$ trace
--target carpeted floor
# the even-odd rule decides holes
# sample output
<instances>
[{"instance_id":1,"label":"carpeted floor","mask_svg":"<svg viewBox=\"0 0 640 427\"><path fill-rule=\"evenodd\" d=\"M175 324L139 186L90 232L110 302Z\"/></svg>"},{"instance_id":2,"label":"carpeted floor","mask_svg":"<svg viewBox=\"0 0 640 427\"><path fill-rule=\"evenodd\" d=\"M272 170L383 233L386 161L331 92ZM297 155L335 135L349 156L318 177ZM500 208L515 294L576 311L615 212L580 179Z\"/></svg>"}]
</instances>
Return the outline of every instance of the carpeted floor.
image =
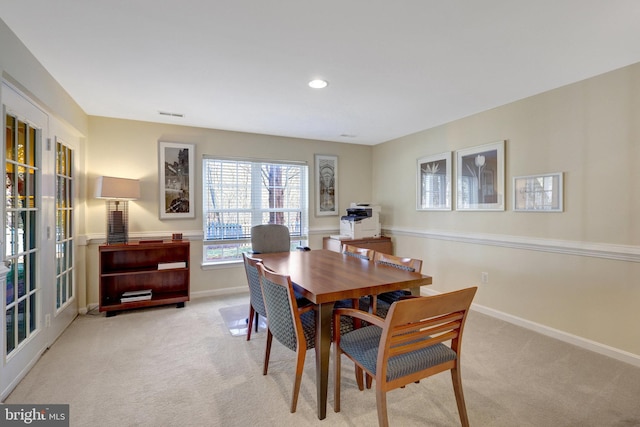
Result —
<instances>
[{"instance_id":1,"label":"carpeted floor","mask_svg":"<svg viewBox=\"0 0 640 427\"><path fill-rule=\"evenodd\" d=\"M333 412L333 380L331 376L327 418L321 422L316 415L315 354L307 353L297 412L291 415L289 408L295 365L292 352L274 342L268 376L261 375L266 335L262 329L248 342L241 336L232 336L219 310L248 304L248 293L235 296L195 299L179 310L171 306L125 312L108 319L103 314L80 316L47 352L7 399L5 403L70 403L71 426L279 426L371 426L377 424L374 390L357 391L351 363L343 363L342 412ZM463 382L471 426L509 427L640 426L640 369L572 346L472 311L467 323L462 362ZM391 426L458 426L459 422L450 376L444 373L387 394Z\"/></svg>"}]
</instances>

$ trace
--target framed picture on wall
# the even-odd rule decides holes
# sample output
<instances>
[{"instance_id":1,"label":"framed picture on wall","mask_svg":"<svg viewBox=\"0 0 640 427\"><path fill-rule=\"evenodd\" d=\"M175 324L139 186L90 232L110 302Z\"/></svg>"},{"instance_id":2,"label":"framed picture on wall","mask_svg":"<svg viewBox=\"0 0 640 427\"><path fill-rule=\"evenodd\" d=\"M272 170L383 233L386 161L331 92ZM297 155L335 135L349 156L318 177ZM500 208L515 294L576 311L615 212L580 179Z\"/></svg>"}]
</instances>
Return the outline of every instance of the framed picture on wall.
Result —
<instances>
[{"instance_id":1,"label":"framed picture on wall","mask_svg":"<svg viewBox=\"0 0 640 427\"><path fill-rule=\"evenodd\" d=\"M514 211L541 212L563 212L563 172L546 174L514 177L513 182L514 193L513 206Z\"/></svg>"},{"instance_id":2,"label":"framed picture on wall","mask_svg":"<svg viewBox=\"0 0 640 427\"><path fill-rule=\"evenodd\" d=\"M424 157L417 159L417 210L451 210L451 152L448 152Z\"/></svg>"},{"instance_id":3,"label":"framed picture on wall","mask_svg":"<svg viewBox=\"0 0 640 427\"><path fill-rule=\"evenodd\" d=\"M195 189L194 170L195 144L164 142L160 141L159 146L159 211L160 219L178 219L195 217Z\"/></svg>"},{"instance_id":4,"label":"framed picture on wall","mask_svg":"<svg viewBox=\"0 0 640 427\"><path fill-rule=\"evenodd\" d=\"M504 196L504 178L505 164L504 157L505 141L500 141L483 145L456 151L456 191L457 197L456 210L479 211L504 211L505 207Z\"/></svg>"},{"instance_id":5,"label":"framed picture on wall","mask_svg":"<svg viewBox=\"0 0 640 427\"><path fill-rule=\"evenodd\" d=\"M338 215L338 157L333 155L318 155L315 156L315 194L316 216L325 216Z\"/></svg>"}]
</instances>

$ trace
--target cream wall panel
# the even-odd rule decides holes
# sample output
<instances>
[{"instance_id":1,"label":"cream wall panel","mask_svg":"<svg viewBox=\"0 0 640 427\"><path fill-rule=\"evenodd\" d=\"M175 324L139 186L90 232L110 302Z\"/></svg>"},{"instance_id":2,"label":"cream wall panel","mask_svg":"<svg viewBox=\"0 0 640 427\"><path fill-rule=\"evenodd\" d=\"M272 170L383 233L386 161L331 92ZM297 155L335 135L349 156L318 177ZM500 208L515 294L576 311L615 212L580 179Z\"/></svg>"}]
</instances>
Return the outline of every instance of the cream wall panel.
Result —
<instances>
[{"instance_id":1,"label":"cream wall panel","mask_svg":"<svg viewBox=\"0 0 640 427\"><path fill-rule=\"evenodd\" d=\"M424 259L423 272L434 277L433 290L446 291L470 285L481 286L475 302L487 308L632 354L640 360L640 334L632 325L640 324L640 266L637 255L640 251L640 198L638 192L640 153L640 64L628 67L376 146L373 155L374 197L382 206L383 228L393 235L396 254ZM506 212L419 212L415 210L415 162L418 157L506 139ZM564 171L565 212L561 213L525 213L512 211L512 176ZM531 249L539 242L551 242L549 251L520 249L516 244L506 246L465 241L468 235L495 236L497 241L523 240ZM559 241L576 248L593 247L630 254L628 262L612 257L596 258L598 249L585 256L571 255ZM481 272L489 272L489 284L480 284ZM450 239L432 238L438 234L447 235ZM557 244L559 254L551 247Z\"/></svg>"},{"instance_id":2,"label":"cream wall panel","mask_svg":"<svg viewBox=\"0 0 640 427\"><path fill-rule=\"evenodd\" d=\"M480 286L474 303L502 312L512 314L527 320L636 354L639 354L640 330L630 326L638 323L637 303L640 299L640 288L637 281L640 276L640 263L625 262L506 248L498 248L448 241L405 237L396 239L396 254L420 254L424 262L422 272L433 276L433 288L441 292L450 291L469 286ZM489 272L489 284L480 284L481 272Z\"/></svg>"},{"instance_id":3,"label":"cream wall panel","mask_svg":"<svg viewBox=\"0 0 640 427\"><path fill-rule=\"evenodd\" d=\"M339 209L343 212L351 201L370 200L372 193L372 147L360 145L308 140L143 122L97 117L89 117L90 138L87 145L88 187L86 229L91 241L104 239L106 217L104 201L92 198L96 177L103 175L140 179L142 198L129 203L129 228L131 236L149 238L156 236L168 237L172 232L181 232L193 241L191 248L191 290L194 295L216 294L246 288L246 278L243 267L239 264L231 268L202 269L200 265L202 257L202 218L201 211L202 201L201 162L202 154L265 159L307 161L310 169L310 247L322 248L322 236L337 232L339 228L339 216L315 217L313 193L314 154L331 154L339 156ZM159 195L157 141L166 141L192 143L196 144L196 215L195 219L171 220L160 220L158 209ZM92 265L87 268L87 303L94 304L98 302L97 285L97 257L93 254L86 257ZM97 245L89 245L89 252L97 252Z\"/></svg>"}]
</instances>

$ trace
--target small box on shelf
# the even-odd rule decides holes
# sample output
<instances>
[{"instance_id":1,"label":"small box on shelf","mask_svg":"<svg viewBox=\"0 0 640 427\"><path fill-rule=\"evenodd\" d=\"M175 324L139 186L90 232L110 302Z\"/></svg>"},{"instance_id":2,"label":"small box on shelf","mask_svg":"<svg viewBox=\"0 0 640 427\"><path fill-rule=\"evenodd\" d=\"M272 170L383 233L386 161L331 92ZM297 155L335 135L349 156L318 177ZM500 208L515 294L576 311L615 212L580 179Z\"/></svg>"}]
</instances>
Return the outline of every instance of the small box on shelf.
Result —
<instances>
[{"instance_id":1,"label":"small box on shelf","mask_svg":"<svg viewBox=\"0 0 640 427\"><path fill-rule=\"evenodd\" d=\"M158 270L176 269L179 268L186 268L186 262L168 262L164 263L159 263L158 266Z\"/></svg>"}]
</instances>

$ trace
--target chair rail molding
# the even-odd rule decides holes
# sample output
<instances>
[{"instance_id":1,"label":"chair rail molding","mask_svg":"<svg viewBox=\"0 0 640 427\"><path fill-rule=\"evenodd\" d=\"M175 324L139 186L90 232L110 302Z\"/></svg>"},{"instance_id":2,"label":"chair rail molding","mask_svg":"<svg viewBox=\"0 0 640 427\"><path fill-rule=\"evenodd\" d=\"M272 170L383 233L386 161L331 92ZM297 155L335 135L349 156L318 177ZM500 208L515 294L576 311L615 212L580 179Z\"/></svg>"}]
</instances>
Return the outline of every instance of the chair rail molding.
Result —
<instances>
[{"instance_id":1,"label":"chair rail molding","mask_svg":"<svg viewBox=\"0 0 640 427\"><path fill-rule=\"evenodd\" d=\"M129 241L160 239L172 239L172 234L177 231L174 230L170 231L159 231L137 232L129 232ZM106 233L93 233L81 236L85 245L90 244L104 244L106 241ZM196 241L203 241L203 230L176 230L183 234L183 240Z\"/></svg>"},{"instance_id":2,"label":"chair rail molding","mask_svg":"<svg viewBox=\"0 0 640 427\"><path fill-rule=\"evenodd\" d=\"M399 228L384 228L383 231L386 236L406 236L450 241L473 244L486 245L563 254L631 262L640 262L640 246L622 245L564 240L549 239L521 236L478 233L465 233L435 230L421 230L397 227Z\"/></svg>"}]
</instances>

